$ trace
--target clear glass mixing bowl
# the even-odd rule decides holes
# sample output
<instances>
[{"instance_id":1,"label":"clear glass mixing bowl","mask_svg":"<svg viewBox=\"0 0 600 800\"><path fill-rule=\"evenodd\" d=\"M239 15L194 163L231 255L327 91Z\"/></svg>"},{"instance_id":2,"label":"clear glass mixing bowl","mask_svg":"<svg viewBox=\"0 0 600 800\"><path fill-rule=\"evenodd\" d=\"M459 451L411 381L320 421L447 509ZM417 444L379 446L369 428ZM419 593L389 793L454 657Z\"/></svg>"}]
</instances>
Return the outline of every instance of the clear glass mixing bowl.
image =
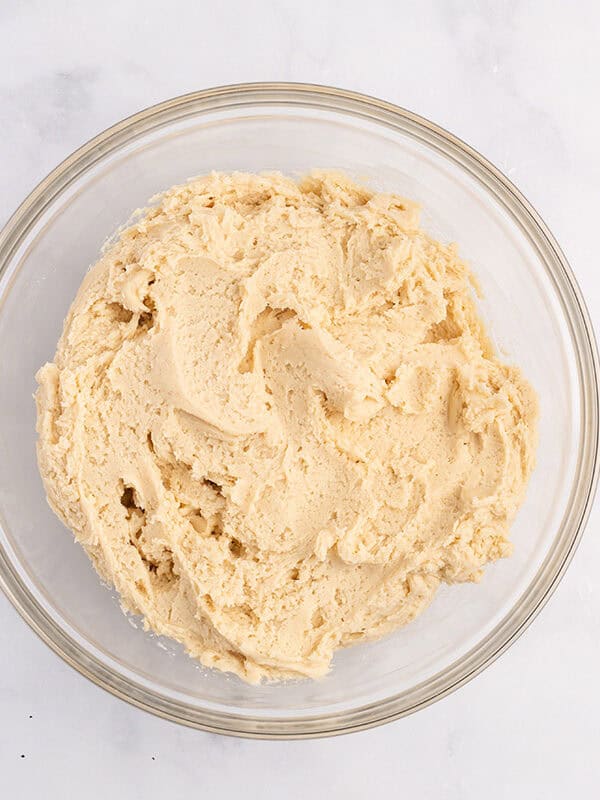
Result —
<instances>
[{"instance_id":1,"label":"clear glass mixing bowl","mask_svg":"<svg viewBox=\"0 0 600 800\"><path fill-rule=\"evenodd\" d=\"M306 85L260 84L213 89L171 100L142 112L104 132L71 156L38 186L12 217L0 236L0 583L22 616L60 656L96 683L142 708L183 723L218 732L261 737L308 737L363 729L417 710L466 682L505 650L537 613L558 582L573 553L589 511L597 475L598 413L597 356L590 321L568 263L540 218L508 180L476 152L430 122L384 102L338 90ZM53 354L65 314L84 275L113 231L155 193L192 176L214 170L278 170L295 175L315 167L340 168L376 188L400 193L423 203L425 228L441 239L457 241L480 280L484 295L480 307L501 353L521 366L540 395L541 417L538 461L524 504L513 527L514 557L489 567L481 584L443 587L429 609L413 623L380 641L341 650L325 680L249 687L234 677L203 669L172 642L145 633L137 620L123 616L114 592L101 584L85 554L48 508L37 468L35 450L34 373Z\"/></svg>"}]
</instances>

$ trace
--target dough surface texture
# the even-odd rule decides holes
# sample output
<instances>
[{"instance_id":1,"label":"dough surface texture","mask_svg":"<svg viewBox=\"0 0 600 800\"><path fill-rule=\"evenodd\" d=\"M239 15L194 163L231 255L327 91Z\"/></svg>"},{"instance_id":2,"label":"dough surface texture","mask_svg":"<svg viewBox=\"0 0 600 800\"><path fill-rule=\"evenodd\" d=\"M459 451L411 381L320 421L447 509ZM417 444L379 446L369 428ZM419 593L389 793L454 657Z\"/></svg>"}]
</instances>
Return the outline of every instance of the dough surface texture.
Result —
<instances>
[{"instance_id":1,"label":"dough surface texture","mask_svg":"<svg viewBox=\"0 0 600 800\"><path fill-rule=\"evenodd\" d=\"M117 588L125 608L143 616L148 627L180 642L205 665L234 672L247 681L324 676L337 648L384 634L412 620L430 601L441 582L479 581L485 564L510 554L509 527L523 498L535 456L537 400L519 369L499 361L476 310L471 275L454 246L438 243L419 227L419 207L399 196L374 192L335 172L314 172L298 182L278 174L213 174L170 189L111 245L87 275L66 320L54 360L38 371L38 458L50 504L86 550L101 576Z\"/></svg>"}]
</instances>

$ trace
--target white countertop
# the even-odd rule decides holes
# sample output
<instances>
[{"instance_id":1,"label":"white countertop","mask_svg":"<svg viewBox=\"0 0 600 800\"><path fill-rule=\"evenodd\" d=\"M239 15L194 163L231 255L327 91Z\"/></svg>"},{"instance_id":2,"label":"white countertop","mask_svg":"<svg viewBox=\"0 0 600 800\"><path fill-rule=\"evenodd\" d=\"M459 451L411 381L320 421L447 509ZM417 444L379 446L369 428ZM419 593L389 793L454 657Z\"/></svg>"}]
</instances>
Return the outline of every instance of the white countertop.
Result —
<instances>
[{"instance_id":1,"label":"white countertop","mask_svg":"<svg viewBox=\"0 0 600 800\"><path fill-rule=\"evenodd\" d=\"M596 323L600 320L599 224L600 130L600 5L594 0L570 3L439 0L435 2L291 0L221 2L134 0L59 2L0 2L1 223L49 170L80 144L124 116L171 96L213 85L256 80L289 80L332 84L376 95L422 114L460 136L503 169L533 203L554 232L570 260ZM311 742L260 742L221 737L179 727L134 709L90 684L48 650L0 595L0 794L7 798L180 798L187 791L221 798L332 797L487 798L597 797L600 776L600 509L597 503L581 546L563 582L538 619L506 655L460 691L410 718L361 734Z\"/></svg>"}]
</instances>

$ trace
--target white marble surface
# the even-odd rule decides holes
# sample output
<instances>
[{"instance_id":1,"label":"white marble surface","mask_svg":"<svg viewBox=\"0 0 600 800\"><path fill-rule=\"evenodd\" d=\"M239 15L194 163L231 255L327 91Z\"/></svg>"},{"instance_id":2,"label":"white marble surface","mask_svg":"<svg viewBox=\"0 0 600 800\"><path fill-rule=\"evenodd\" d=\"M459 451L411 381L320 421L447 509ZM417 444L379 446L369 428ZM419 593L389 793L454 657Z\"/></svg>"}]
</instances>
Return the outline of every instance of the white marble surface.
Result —
<instances>
[{"instance_id":1,"label":"white marble surface","mask_svg":"<svg viewBox=\"0 0 600 800\"><path fill-rule=\"evenodd\" d=\"M225 2L133 0L58 2L4 0L0 4L0 164L0 220L4 219L48 170L81 143L125 115L170 96L213 85L253 80L288 80L326 83L371 93L407 107L437 121L472 144L508 173L543 215L569 256L596 322L600 320L600 281L598 263L600 11L597 1L434 2L290 0ZM213 736L179 727L133 709L88 683L47 650L0 596L0 794L4 797L85 798L184 796L185 790L225 798L318 797L326 785L329 798L380 796L467 798L548 798L598 796L600 732L600 550L598 505L570 570L542 615L503 658L460 692L410 718L363 734L311 742L253 742Z\"/></svg>"}]
</instances>

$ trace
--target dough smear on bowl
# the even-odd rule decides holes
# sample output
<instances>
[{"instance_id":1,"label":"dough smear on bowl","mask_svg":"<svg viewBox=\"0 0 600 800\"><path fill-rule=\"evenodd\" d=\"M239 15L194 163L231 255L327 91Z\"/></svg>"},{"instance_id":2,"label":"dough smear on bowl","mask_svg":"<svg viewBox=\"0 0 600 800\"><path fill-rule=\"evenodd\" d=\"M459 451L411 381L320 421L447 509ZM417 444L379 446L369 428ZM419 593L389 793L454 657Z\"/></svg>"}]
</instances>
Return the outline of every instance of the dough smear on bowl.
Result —
<instances>
[{"instance_id":1,"label":"dough smear on bowl","mask_svg":"<svg viewBox=\"0 0 600 800\"><path fill-rule=\"evenodd\" d=\"M398 196L372 192L338 173L316 172L298 182L278 174L211 174L170 190L114 243L87 275L66 320L54 361L38 371L38 460L51 506L84 546L101 576L116 587L126 609L143 615L150 629L178 640L205 665L236 673L247 681L325 675L337 647L380 636L412 619L429 603L440 582L478 581L487 563L510 554L509 526L522 499L535 458L537 400L518 368L499 362L476 310L469 271L452 245L440 244L420 229L417 205Z\"/></svg>"}]
</instances>

